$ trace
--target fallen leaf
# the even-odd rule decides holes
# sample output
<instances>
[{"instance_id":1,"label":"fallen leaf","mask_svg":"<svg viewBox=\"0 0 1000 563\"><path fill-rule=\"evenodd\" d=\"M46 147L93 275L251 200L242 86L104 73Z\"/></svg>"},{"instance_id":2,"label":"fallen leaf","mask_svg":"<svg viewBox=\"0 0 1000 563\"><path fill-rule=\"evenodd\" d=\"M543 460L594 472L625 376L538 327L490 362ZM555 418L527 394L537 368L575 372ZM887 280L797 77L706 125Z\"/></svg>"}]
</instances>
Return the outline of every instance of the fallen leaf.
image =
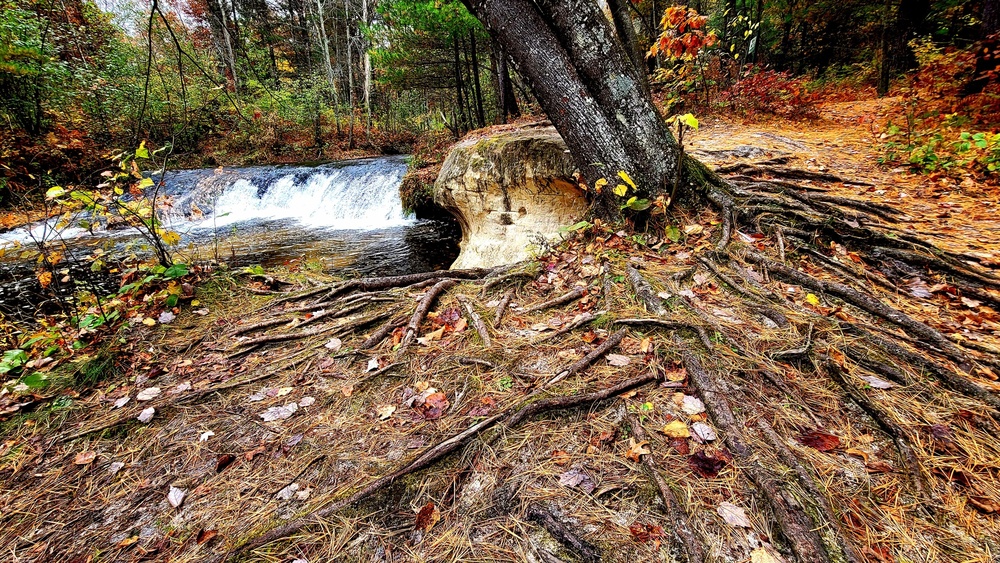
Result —
<instances>
[{"instance_id":1,"label":"fallen leaf","mask_svg":"<svg viewBox=\"0 0 1000 563\"><path fill-rule=\"evenodd\" d=\"M441 417L450 404L445 394L438 392L428 395L424 401L422 414L426 420L434 420Z\"/></svg>"},{"instance_id":2,"label":"fallen leaf","mask_svg":"<svg viewBox=\"0 0 1000 563\"><path fill-rule=\"evenodd\" d=\"M645 440L637 443L634 438L629 438L629 448L625 455L629 459L635 462L639 462L641 455L651 454L651 450L647 446L649 442Z\"/></svg>"},{"instance_id":3,"label":"fallen leaf","mask_svg":"<svg viewBox=\"0 0 1000 563\"><path fill-rule=\"evenodd\" d=\"M684 395L680 406L683 411L688 414L691 415L699 414L705 411L705 407L702 401L696 397L687 395Z\"/></svg>"},{"instance_id":4,"label":"fallen leaf","mask_svg":"<svg viewBox=\"0 0 1000 563\"><path fill-rule=\"evenodd\" d=\"M932 290L928 286L925 281L918 277L913 277L907 283L910 294L919 298L928 298L932 297Z\"/></svg>"},{"instance_id":5,"label":"fallen leaf","mask_svg":"<svg viewBox=\"0 0 1000 563\"><path fill-rule=\"evenodd\" d=\"M296 500L303 501L308 499L311 493L311 488L306 489L295 492L295 496Z\"/></svg>"},{"instance_id":6,"label":"fallen leaf","mask_svg":"<svg viewBox=\"0 0 1000 563\"><path fill-rule=\"evenodd\" d=\"M158 320L161 324L168 324L172 322L176 317L172 312L168 311L164 311L159 315Z\"/></svg>"},{"instance_id":7,"label":"fallen leaf","mask_svg":"<svg viewBox=\"0 0 1000 563\"><path fill-rule=\"evenodd\" d=\"M765 547L762 546L755 549L751 552L750 563L785 563L785 560Z\"/></svg>"},{"instance_id":8,"label":"fallen leaf","mask_svg":"<svg viewBox=\"0 0 1000 563\"><path fill-rule=\"evenodd\" d=\"M970 504L979 511L985 514L1000 513L1000 503L991 499L986 497L970 495L967 497Z\"/></svg>"},{"instance_id":9,"label":"fallen leaf","mask_svg":"<svg viewBox=\"0 0 1000 563\"><path fill-rule=\"evenodd\" d=\"M343 396L346 397L351 397L353 394L354 389L353 386L349 385L343 385L340 390Z\"/></svg>"},{"instance_id":10,"label":"fallen leaf","mask_svg":"<svg viewBox=\"0 0 1000 563\"><path fill-rule=\"evenodd\" d=\"M713 428L707 424L702 422L696 422L692 424L690 429L693 436L696 440L702 443L713 441L717 439L717 435Z\"/></svg>"},{"instance_id":11,"label":"fallen leaf","mask_svg":"<svg viewBox=\"0 0 1000 563\"><path fill-rule=\"evenodd\" d=\"M688 461L689 467L697 474L705 478L715 478L727 464L727 460L719 455L711 455L703 451L699 451L689 456Z\"/></svg>"},{"instance_id":12,"label":"fallen leaf","mask_svg":"<svg viewBox=\"0 0 1000 563\"><path fill-rule=\"evenodd\" d=\"M805 446L811 447L819 451L826 452L840 447L840 439L836 436L822 431L816 430L800 436L796 439Z\"/></svg>"},{"instance_id":13,"label":"fallen leaf","mask_svg":"<svg viewBox=\"0 0 1000 563\"><path fill-rule=\"evenodd\" d=\"M146 326L155 326L156 322L156 320L152 318L148 317L144 319L143 318L142 324Z\"/></svg>"},{"instance_id":14,"label":"fallen leaf","mask_svg":"<svg viewBox=\"0 0 1000 563\"><path fill-rule=\"evenodd\" d=\"M721 502L717 509L717 513L722 517L725 522L731 526L749 528L751 527L751 523L743 509L729 502Z\"/></svg>"},{"instance_id":15,"label":"fallen leaf","mask_svg":"<svg viewBox=\"0 0 1000 563\"><path fill-rule=\"evenodd\" d=\"M118 399L114 402L113 407L114 409L120 408L126 404L130 401L130 397L129 396L125 396Z\"/></svg>"},{"instance_id":16,"label":"fallen leaf","mask_svg":"<svg viewBox=\"0 0 1000 563\"><path fill-rule=\"evenodd\" d=\"M552 454L552 459L556 465L563 466L567 464L571 461L571 457L569 453L565 451L561 450L555 450Z\"/></svg>"},{"instance_id":17,"label":"fallen leaf","mask_svg":"<svg viewBox=\"0 0 1000 563\"><path fill-rule=\"evenodd\" d=\"M330 350L335 353L339 351L342 347L342 341L338 338L333 338L325 344L324 347Z\"/></svg>"},{"instance_id":18,"label":"fallen leaf","mask_svg":"<svg viewBox=\"0 0 1000 563\"><path fill-rule=\"evenodd\" d=\"M296 491L298 491L299 487L298 483L292 483L283 488L277 493L276 497L278 500L282 500L286 501L291 499Z\"/></svg>"},{"instance_id":19,"label":"fallen leaf","mask_svg":"<svg viewBox=\"0 0 1000 563\"><path fill-rule=\"evenodd\" d=\"M138 535L133 535L135 536L126 537L116 544L116 547L121 548L127 547L134 544L138 541L139 537Z\"/></svg>"},{"instance_id":20,"label":"fallen leaf","mask_svg":"<svg viewBox=\"0 0 1000 563\"><path fill-rule=\"evenodd\" d=\"M300 407L307 407L313 405L315 402L315 398L310 396L306 396L299 400L298 403Z\"/></svg>"},{"instance_id":21,"label":"fallen leaf","mask_svg":"<svg viewBox=\"0 0 1000 563\"><path fill-rule=\"evenodd\" d=\"M815 306L819 306L820 302L819 298L814 294L808 293L805 298L806 303Z\"/></svg>"},{"instance_id":22,"label":"fallen leaf","mask_svg":"<svg viewBox=\"0 0 1000 563\"><path fill-rule=\"evenodd\" d=\"M137 421L138 420L143 423L149 423L152 419L155 413L154 407L148 407L142 411L137 417Z\"/></svg>"},{"instance_id":23,"label":"fallen leaf","mask_svg":"<svg viewBox=\"0 0 1000 563\"><path fill-rule=\"evenodd\" d=\"M429 502L422 507L416 516L415 523L415 529L424 533L429 532L440 519L440 511L433 502Z\"/></svg>"},{"instance_id":24,"label":"fallen leaf","mask_svg":"<svg viewBox=\"0 0 1000 563\"><path fill-rule=\"evenodd\" d=\"M209 441L207 440L215 435L216 434L212 431L210 430L200 434L199 438L199 442L204 442Z\"/></svg>"},{"instance_id":25,"label":"fallen leaf","mask_svg":"<svg viewBox=\"0 0 1000 563\"><path fill-rule=\"evenodd\" d=\"M244 458L249 461L252 461L258 454L264 453L265 449L265 445L261 445L253 450L248 451L244 453Z\"/></svg>"},{"instance_id":26,"label":"fallen leaf","mask_svg":"<svg viewBox=\"0 0 1000 563\"><path fill-rule=\"evenodd\" d=\"M85 465L91 463L96 458L97 454L95 451L84 451L77 454L74 459L74 464L79 465Z\"/></svg>"},{"instance_id":27,"label":"fallen leaf","mask_svg":"<svg viewBox=\"0 0 1000 563\"><path fill-rule=\"evenodd\" d=\"M113 475L117 474L121 469L125 467L125 463L121 462L112 462L109 467L109 472Z\"/></svg>"},{"instance_id":28,"label":"fallen leaf","mask_svg":"<svg viewBox=\"0 0 1000 563\"><path fill-rule=\"evenodd\" d=\"M441 339L444 333L445 327L443 326L438 329L429 333L422 337L416 339L418 343L424 345L428 345L432 342Z\"/></svg>"},{"instance_id":29,"label":"fallen leaf","mask_svg":"<svg viewBox=\"0 0 1000 563\"><path fill-rule=\"evenodd\" d=\"M643 524L635 521L629 528L630 533L634 542L646 544L652 541L655 549L659 549L662 539L666 536L661 526L650 524Z\"/></svg>"},{"instance_id":30,"label":"fallen leaf","mask_svg":"<svg viewBox=\"0 0 1000 563\"><path fill-rule=\"evenodd\" d=\"M379 361L377 357L370 359L367 365L366 371L369 372L379 369Z\"/></svg>"},{"instance_id":31,"label":"fallen leaf","mask_svg":"<svg viewBox=\"0 0 1000 563\"><path fill-rule=\"evenodd\" d=\"M293 391L293 387L284 387L277 389L277 390L274 396L277 397L285 396L289 394Z\"/></svg>"},{"instance_id":32,"label":"fallen leaf","mask_svg":"<svg viewBox=\"0 0 1000 563\"><path fill-rule=\"evenodd\" d=\"M982 303L981 301L969 298L962 296L961 301L966 307L975 309L973 308L979 307Z\"/></svg>"},{"instance_id":33,"label":"fallen leaf","mask_svg":"<svg viewBox=\"0 0 1000 563\"><path fill-rule=\"evenodd\" d=\"M671 438L687 438L691 436L690 432L687 426L683 421L675 419L667 423L660 431Z\"/></svg>"},{"instance_id":34,"label":"fallen leaf","mask_svg":"<svg viewBox=\"0 0 1000 563\"><path fill-rule=\"evenodd\" d=\"M138 393L136 397L137 401L146 401L151 400L156 397L160 395L161 389L157 387L151 387L143 390Z\"/></svg>"},{"instance_id":35,"label":"fallen leaf","mask_svg":"<svg viewBox=\"0 0 1000 563\"><path fill-rule=\"evenodd\" d=\"M860 378L866 382L870 387L877 389L890 389L896 386L894 383L884 380L875 376L868 375L866 376L860 376Z\"/></svg>"},{"instance_id":36,"label":"fallen leaf","mask_svg":"<svg viewBox=\"0 0 1000 563\"><path fill-rule=\"evenodd\" d=\"M396 410L396 407L392 405L382 405L377 408L376 412L380 420L388 420L393 414Z\"/></svg>"},{"instance_id":37,"label":"fallen leaf","mask_svg":"<svg viewBox=\"0 0 1000 563\"><path fill-rule=\"evenodd\" d=\"M623 367L628 365L631 363L631 359L627 356L616 354L608 354L607 359L610 365L617 367Z\"/></svg>"},{"instance_id":38,"label":"fallen leaf","mask_svg":"<svg viewBox=\"0 0 1000 563\"><path fill-rule=\"evenodd\" d=\"M571 488L577 488L586 493L589 494L593 491L596 485L587 473L577 468L573 468L559 475L559 484Z\"/></svg>"},{"instance_id":39,"label":"fallen leaf","mask_svg":"<svg viewBox=\"0 0 1000 563\"><path fill-rule=\"evenodd\" d=\"M167 500L172 507L177 508L182 504L184 499L186 495L186 491L176 487L170 486L169 492L167 496Z\"/></svg>"},{"instance_id":40,"label":"fallen leaf","mask_svg":"<svg viewBox=\"0 0 1000 563\"><path fill-rule=\"evenodd\" d=\"M218 535L218 531L213 529L209 530L201 529L197 534L196 539L197 544L203 544L210 541Z\"/></svg>"},{"instance_id":41,"label":"fallen leaf","mask_svg":"<svg viewBox=\"0 0 1000 563\"><path fill-rule=\"evenodd\" d=\"M258 415L263 421L267 422L286 419L292 416L298 409L298 404L294 402L281 406L271 407Z\"/></svg>"},{"instance_id":42,"label":"fallen leaf","mask_svg":"<svg viewBox=\"0 0 1000 563\"><path fill-rule=\"evenodd\" d=\"M226 469L236 461L236 456L231 454L221 454L217 459L216 473L220 473ZM249 455L254 452L248 452L247 460L252 460L253 456ZM263 452L263 446L261 446L259 451Z\"/></svg>"}]
</instances>

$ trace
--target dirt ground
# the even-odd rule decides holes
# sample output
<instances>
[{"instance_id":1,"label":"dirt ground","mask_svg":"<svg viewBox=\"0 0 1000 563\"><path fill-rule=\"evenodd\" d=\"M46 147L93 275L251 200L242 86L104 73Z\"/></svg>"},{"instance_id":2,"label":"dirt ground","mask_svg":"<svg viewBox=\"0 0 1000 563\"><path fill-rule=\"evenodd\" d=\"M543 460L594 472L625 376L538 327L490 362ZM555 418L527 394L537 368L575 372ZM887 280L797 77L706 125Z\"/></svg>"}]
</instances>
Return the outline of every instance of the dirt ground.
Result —
<instances>
[{"instance_id":1,"label":"dirt ground","mask_svg":"<svg viewBox=\"0 0 1000 563\"><path fill-rule=\"evenodd\" d=\"M221 274L197 290L203 316L187 308L171 324L150 328L139 324L124 335L132 352L89 389L63 390L47 406L0 421L0 559L8 561L212 561L270 529L337 502L407 463L427 448L522 401L620 331L617 320L650 316L629 284L629 268L638 267L670 309L664 318L696 330L697 354L686 356L674 333L643 325L629 328L619 346L546 389L555 398L596 391L650 373L657 381L582 407L546 412L484 434L443 459L277 541L240 555L245 561L588 561L588 547L574 549L536 514L548 514L607 561L684 561L663 497L641 462L650 458L712 561L795 561L782 539L769 498L775 491L793 506L832 507L833 518L818 533L834 544L846 537L862 562L996 562L1000 556L1000 426L984 403L946 388L924 370L900 364L890 378L891 357L851 355L869 343L837 323L872 325L919 351L920 343L831 297L788 283L759 280L792 302L786 325L773 322L734 300L725 283L695 259L719 234L717 214L677 218L682 241L608 233L576 238L498 282L462 280L441 295L406 350L393 350L407 338L403 325L365 350L364 341L385 322L406 321L428 290L427 284L330 295L332 278L292 270L268 273L293 284L279 288ZM837 175L846 182L801 180L818 191L898 206L907 216L889 227L929 237L942 248L976 257L984 267L1000 266L1000 192L972 183L880 168L874 149L887 102L863 101L823 105L818 122L749 124L714 118L693 136L689 151L718 167L788 157L784 166ZM909 295L895 295L870 280L877 297L977 350L977 367L967 378L996 395L1000 316L983 300L955 292L946 279L917 274ZM864 394L872 411L791 351L803 344L834 360ZM700 364L717 380L741 425L724 428L691 371ZM878 279L879 264L854 262L849 250L832 246L829 254L847 269ZM775 252L774 242L759 233L739 231L736 243ZM750 454L735 457L722 438L745 431ZM492 342L487 346L459 296L482 318ZM532 306L580 288L565 304L533 310ZM497 308L508 294L512 305L497 323ZM813 475L811 486L796 479L799 467ZM266 335L294 335L294 339L267 341ZM803 261L800 268L827 275ZM636 422L648 438L637 440Z\"/></svg>"}]
</instances>

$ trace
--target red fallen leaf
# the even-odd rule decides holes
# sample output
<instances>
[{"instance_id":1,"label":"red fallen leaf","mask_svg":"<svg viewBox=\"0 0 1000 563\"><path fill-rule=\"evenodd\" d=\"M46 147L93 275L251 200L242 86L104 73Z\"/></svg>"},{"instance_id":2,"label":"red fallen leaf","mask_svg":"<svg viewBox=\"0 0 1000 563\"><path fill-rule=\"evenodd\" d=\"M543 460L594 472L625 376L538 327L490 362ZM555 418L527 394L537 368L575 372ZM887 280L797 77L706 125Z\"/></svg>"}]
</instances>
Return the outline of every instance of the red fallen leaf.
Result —
<instances>
[{"instance_id":1,"label":"red fallen leaf","mask_svg":"<svg viewBox=\"0 0 1000 563\"><path fill-rule=\"evenodd\" d=\"M196 539L197 544L202 544L207 542L211 540L218 535L218 531L213 529L209 530L202 529L198 533Z\"/></svg>"},{"instance_id":2,"label":"red fallen leaf","mask_svg":"<svg viewBox=\"0 0 1000 563\"><path fill-rule=\"evenodd\" d=\"M425 419L430 420L438 419L443 415L445 410L450 406L450 404L445 394L440 392L430 394L425 400L423 406L424 408L423 415Z\"/></svg>"},{"instance_id":3,"label":"red fallen leaf","mask_svg":"<svg viewBox=\"0 0 1000 563\"><path fill-rule=\"evenodd\" d=\"M635 522L629 528L630 533L635 542L644 544L652 541L654 544L654 548L659 549L661 543L661 539L665 537L664 530L659 525L645 524Z\"/></svg>"},{"instance_id":4,"label":"red fallen leaf","mask_svg":"<svg viewBox=\"0 0 1000 563\"><path fill-rule=\"evenodd\" d=\"M714 454L710 454L703 450L691 455L688 459L689 467L696 473L702 477L707 478L715 478L727 464L729 456L719 452Z\"/></svg>"},{"instance_id":5,"label":"red fallen leaf","mask_svg":"<svg viewBox=\"0 0 1000 563\"><path fill-rule=\"evenodd\" d=\"M671 438L668 445L681 455L686 455L690 453L690 446L688 440L683 438Z\"/></svg>"},{"instance_id":6,"label":"red fallen leaf","mask_svg":"<svg viewBox=\"0 0 1000 563\"><path fill-rule=\"evenodd\" d=\"M218 457L216 471L220 473L233 464L236 460L236 456L229 454L223 454Z\"/></svg>"},{"instance_id":7,"label":"red fallen leaf","mask_svg":"<svg viewBox=\"0 0 1000 563\"><path fill-rule=\"evenodd\" d=\"M811 447L819 451L824 452L838 448L840 445L840 439L836 436L822 431L816 430L800 436L796 439L805 446Z\"/></svg>"},{"instance_id":8,"label":"red fallen leaf","mask_svg":"<svg viewBox=\"0 0 1000 563\"><path fill-rule=\"evenodd\" d=\"M423 506L416 516L415 529L422 532L429 532L440 519L440 512L433 502L429 502Z\"/></svg>"}]
</instances>

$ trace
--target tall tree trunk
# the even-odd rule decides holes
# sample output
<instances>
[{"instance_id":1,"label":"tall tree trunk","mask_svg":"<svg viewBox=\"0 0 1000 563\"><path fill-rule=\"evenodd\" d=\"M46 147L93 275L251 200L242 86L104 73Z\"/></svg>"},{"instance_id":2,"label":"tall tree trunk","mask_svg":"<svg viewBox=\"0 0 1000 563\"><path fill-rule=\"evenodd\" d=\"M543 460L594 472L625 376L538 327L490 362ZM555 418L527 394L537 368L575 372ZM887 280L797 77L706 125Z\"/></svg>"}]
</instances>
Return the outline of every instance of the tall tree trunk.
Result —
<instances>
[{"instance_id":1,"label":"tall tree trunk","mask_svg":"<svg viewBox=\"0 0 1000 563\"><path fill-rule=\"evenodd\" d=\"M463 73L461 65L459 40L457 34L453 34L452 38L454 58L454 76L456 92L456 130L458 134L468 129L468 123L466 115L466 106L464 94L463 79Z\"/></svg>"},{"instance_id":2,"label":"tall tree trunk","mask_svg":"<svg viewBox=\"0 0 1000 563\"><path fill-rule=\"evenodd\" d=\"M366 141L370 146L371 142L372 112L371 105L372 69L370 53L371 47L366 39L364 47L363 65L364 71L364 83L363 87L364 103L366 115L365 128ZM371 24L368 4L369 0L362 0L362 19L367 26Z\"/></svg>"},{"instance_id":3,"label":"tall tree trunk","mask_svg":"<svg viewBox=\"0 0 1000 563\"><path fill-rule=\"evenodd\" d=\"M646 74L644 57L640 51L633 21L625 2L632 0L606 0L612 17L612 21L618 37L636 70L644 94L648 96L650 92L649 80Z\"/></svg>"},{"instance_id":4,"label":"tall tree trunk","mask_svg":"<svg viewBox=\"0 0 1000 563\"><path fill-rule=\"evenodd\" d=\"M979 93L987 86L1000 67L1000 55L997 51L1000 45L1000 0L983 0L979 35L980 43L976 48L976 63L973 76L969 83L963 88L963 95L969 95Z\"/></svg>"},{"instance_id":5,"label":"tall tree trunk","mask_svg":"<svg viewBox=\"0 0 1000 563\"><path fill-rule=\"evenodd\" d=\"M469 52L466 53L467 60L471 57L471 67L472 80L475 97L475 107L478 126L481 128L486 126L485 115L481 88L480 73L476 40L474 31L470 31L470 46L471 56Z\"/></svg>"},{"instance_id":6,"label":"tall tree trunk","mask_svg":"<svg viewBox=\"0 0 1000 563\"><path fill-rule=\"evenodd\" d=\"M506 123L512 118L520 117L520 109L517 102L514 90L513 82L510 75L506 52L499 43L491 35L491 53L495 69L494 83L496 91L498 114L501 118L501 123Z\"/></svg>"},{"instance_id":7,"label":"tall tree trunk","mask_svg":"<svg viewBox=\"0 0 1000 563\"><path fill-rule=\"evenodd\" d=\"M319 42L321 47L324 64L324 68L328 86L332 94L335 120L336 137L340 136L339 99L336 80L329 47L329 38L326 31L325 18L324 0L316 0L317 18L317 23L316 27L319 35Z\"/></svg>"},{"instance_id":8,"label":"tall tree trunk","mask_svg":"<svg viewBox=\"0 0 1000 563\"><path fill-rule=\"evenodd\" d=\"M348 145L349 149L354 149L354 125L356 101L355 96L353 64L352 56L350 6L350 0L344 0L345 15L346 51L346 63L348 79L349 114L348 129Z\"/></svg>"},{"instance_id":9,"label":"tall tree trunk","mask_svg":"<svg viewBox=\"0 0 1000 563\"><path fill-rule=\"evenodd\" d=\"M529 0L464 0L470 9L509 51L521 74L528 79L541 105L568 145L595 201L595 214L614 218L621 213L610 189L597 194L593 188L599 178L615 178L619 171L627 172L639 185L639 197L660 191L676 172L678 157L677 144L649 98L643 94L635 68L622 49L613 48L617 41L610 23L593 0L539 0L537 5Z\"/></svg>"},{"instance_id":10,"label":"tall tree trunk","mask_svg":"<svg viewBox=\"0 0 1000 563\"><path fill-rule=\"evenodd\" d=\"M887 94L893 76L902 71L913 67L915 63L914 55L908 43L915 35L930 12L930 0L901 0L893 13L892 0L887 0L885 6L887 27L883 28L883 38L881 50L881 60L877 92L880 97Z\"/></svg>"}]
</instances>

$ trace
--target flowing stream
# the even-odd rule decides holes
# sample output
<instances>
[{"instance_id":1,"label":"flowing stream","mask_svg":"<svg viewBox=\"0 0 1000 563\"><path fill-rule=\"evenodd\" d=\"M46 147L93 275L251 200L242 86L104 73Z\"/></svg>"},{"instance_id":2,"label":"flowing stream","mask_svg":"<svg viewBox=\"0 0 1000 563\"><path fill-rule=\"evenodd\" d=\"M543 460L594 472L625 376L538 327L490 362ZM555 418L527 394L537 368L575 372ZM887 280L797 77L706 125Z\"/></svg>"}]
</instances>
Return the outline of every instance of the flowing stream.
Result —
<instances>
[{"instance_id":1,"label":"flowing stream","mask_svg":"<svg viewBox=\"0 0 1000 563\"><path fill-rule=\"evenodd\" d=\"M403 212L398 188L408 166L404 157L384 157L331 163L317 166L267 166L169 171L164 176L159 198L165 205L160 214L165 227L181 235L181 242L174 248L175 260L191 263L217 261L237 267L259 264L263 266L297 263L301 266L338 272L377 275L394 275L448 267L457 255L459 232L455 223L409 218ZM56 284L68 295L78 283L96 284L107 293L117 290L111 277L90 272L89 256L97 246L108 250L113 257L149 253L134 231L84 230L77 223L58 227L54 220L0 233L0 249L7 250L0 262L0 313L19 318L29 318L52 301L51 292L42 290L34 274L34 262L25 261L27 254L18 248L34 248L36 240L64 240L71 251L66 262L69 282Z\"/></svg>"}]
</instances>

